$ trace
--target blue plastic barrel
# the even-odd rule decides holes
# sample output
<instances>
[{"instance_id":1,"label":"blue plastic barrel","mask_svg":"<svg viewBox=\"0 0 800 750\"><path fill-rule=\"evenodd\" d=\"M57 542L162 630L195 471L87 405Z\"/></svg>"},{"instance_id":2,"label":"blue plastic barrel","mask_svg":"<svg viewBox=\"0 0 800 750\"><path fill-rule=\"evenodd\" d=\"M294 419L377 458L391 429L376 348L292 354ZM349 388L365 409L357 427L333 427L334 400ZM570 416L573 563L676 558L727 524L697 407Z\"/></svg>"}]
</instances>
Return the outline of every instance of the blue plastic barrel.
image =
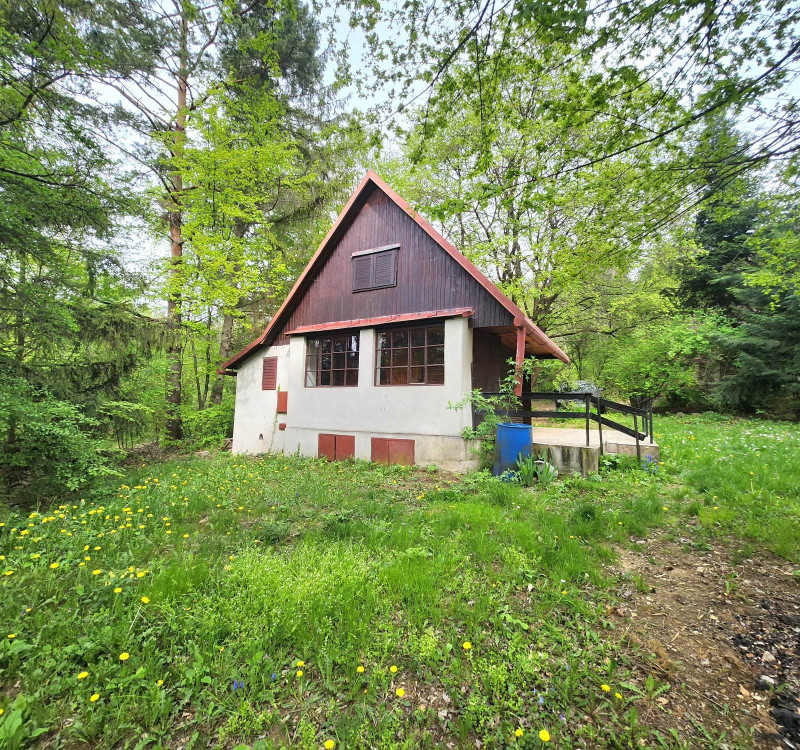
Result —
<instances>
[{"instance_id":1,"label":"blue plastic barrel","mask_svg":"<svg viewBox=\"0 0 800 750\"><path fill-rule=\"evenodd\" d=\"M499 476L504 472L509 470L516 471L516 462L520 455L530 455L532 448L532 426L527 424L507 423L498 424L495 448L495 459L493 472L495 476Z\"/></svg>"}]
</instances>

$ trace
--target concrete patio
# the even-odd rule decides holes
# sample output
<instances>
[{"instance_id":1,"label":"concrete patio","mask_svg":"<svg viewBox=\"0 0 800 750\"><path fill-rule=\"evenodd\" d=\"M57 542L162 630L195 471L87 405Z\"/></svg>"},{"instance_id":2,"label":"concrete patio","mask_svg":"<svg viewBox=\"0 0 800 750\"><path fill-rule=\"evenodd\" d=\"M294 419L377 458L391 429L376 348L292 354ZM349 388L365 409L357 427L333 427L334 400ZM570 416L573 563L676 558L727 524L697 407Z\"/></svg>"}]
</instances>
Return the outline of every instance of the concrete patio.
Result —
<instances>
[{"instance_id":1,"label":"concrete patio","mask_svg":"<svg viewBox=\"0 0 800 750\"><path fill-rule=\"evenodd\" d=\"M585 476L598 471L600 451L600 434L594 423L589 433L589 446L586 445L586 429L547 427L540 427L533 423L533 450L540 453L545 452L549 462L556 466L560 474L580 474ZM636 442L634 438L618 431L605 427L602 432L604 453L636 456ZM640 441L640 454L643 460L646 455L658 460L660 454L658 443L652 443L648 441Z\"/></svg>"}]
</instances>

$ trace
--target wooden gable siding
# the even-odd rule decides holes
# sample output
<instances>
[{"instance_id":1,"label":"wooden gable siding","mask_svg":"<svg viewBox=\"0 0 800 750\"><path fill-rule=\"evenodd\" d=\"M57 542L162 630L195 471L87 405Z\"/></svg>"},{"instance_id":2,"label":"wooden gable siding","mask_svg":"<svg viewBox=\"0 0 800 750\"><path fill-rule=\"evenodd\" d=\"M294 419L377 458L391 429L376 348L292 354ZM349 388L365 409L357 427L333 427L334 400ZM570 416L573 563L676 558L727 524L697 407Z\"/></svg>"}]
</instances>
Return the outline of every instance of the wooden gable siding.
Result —
<instances>
[{"instance_id":1,"label":"wooden gable siding","mask_svg":"<svg viewBox=\"0 0 800 750\"><path fill-rule=\"evenodd\" d=\"M287 332L302 326L338 321L466 307L475 309L470 324L476 327L512 325L513 316L379 188L374 187L365 199L358 214L340 236L328 259L309 285L277 335L274 343L287 343ZM393 287L352 293L352 253L389 245L400 244L397 259L397 284Z\"/></svg>"}]
</instances>

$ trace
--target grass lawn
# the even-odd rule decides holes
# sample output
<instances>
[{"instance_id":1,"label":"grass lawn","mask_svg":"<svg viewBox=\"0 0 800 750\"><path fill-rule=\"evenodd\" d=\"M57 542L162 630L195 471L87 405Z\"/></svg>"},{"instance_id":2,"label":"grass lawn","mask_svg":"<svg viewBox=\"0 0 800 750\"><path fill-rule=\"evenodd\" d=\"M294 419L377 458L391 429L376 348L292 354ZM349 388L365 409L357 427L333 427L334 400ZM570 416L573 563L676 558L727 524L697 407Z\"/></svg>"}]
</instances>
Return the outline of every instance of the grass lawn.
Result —
<instances>
[{"instance_id":1,"label":"grass lawn","mask_svg":"<svg viewBox=\"0 0 800 750\"><path fill-rule=\"evenodd\" d=\"M800 564L800 429L797 425L711 416L657 419L655 425L664 460L652 474L629 465L533 491L474 475L460 478L422 469L380 468L362 462L338 464L292 457L191 457L136 468L113 490L24 513L0 506L0 619L0 750L29 746L233 747L364 748L601 746L700 747L692 737L664 737L640 718L660 690L658 680L638 681L621 650L609 616L620 582L608 569L617 552L657 526L676 536L736 538Z\"/></svg>"}]
</instances>

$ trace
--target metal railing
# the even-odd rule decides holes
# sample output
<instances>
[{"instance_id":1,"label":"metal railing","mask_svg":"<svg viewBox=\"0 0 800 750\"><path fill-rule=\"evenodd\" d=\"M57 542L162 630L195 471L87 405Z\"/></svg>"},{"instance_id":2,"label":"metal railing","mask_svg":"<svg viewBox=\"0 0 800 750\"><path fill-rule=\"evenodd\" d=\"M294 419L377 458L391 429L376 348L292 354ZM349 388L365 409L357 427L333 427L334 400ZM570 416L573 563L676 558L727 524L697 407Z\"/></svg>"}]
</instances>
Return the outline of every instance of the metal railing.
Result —
<instances>
[{"instance_id":1,"label":"metal railing","mask_svg":"<svg viewBox=\"0 0 800 750\"><path fill-rule=\"evenodd\" d=\"M641 443L648 440L653 445L653 417L652 406L644 409L613 401L588 393L558 392L523 392L518 398L524 406L530 407L532 401L551 400L555 402L583 402L584 408L580 411L543 410L517 409L497 410L500 415L527 420L534 418L567 419L581 419L585 422L586 446L590 447L590 425L593 421L598 424L599 434L600 453L604 454L603 425L635 439L637 460L641 460ZM633 428L610 419L605 416L609 411L615 411L633 417ZM482 416L473 408L473 425L477 426L482 420ZM482 392L485 397L500 396L500 392Z\"/></svg>"}]
</instances>

